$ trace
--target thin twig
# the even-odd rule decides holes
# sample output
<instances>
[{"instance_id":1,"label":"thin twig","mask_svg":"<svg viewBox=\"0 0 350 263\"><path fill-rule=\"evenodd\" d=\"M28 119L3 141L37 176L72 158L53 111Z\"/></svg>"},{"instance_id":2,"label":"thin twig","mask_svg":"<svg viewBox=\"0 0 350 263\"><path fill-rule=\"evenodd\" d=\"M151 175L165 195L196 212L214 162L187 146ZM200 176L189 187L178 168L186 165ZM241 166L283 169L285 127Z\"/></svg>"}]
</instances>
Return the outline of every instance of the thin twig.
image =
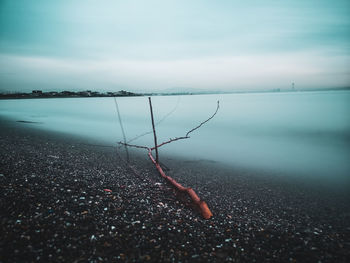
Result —
<instances>
[{"instance_id":1,"label":"thin twig","mask_svg":"<svg viewBox=\"0 0 350 263\"><path fill-rule=\"evenodd\" d=\"M164 116L164 117L154 124L156 125L156 126L163 122L163 121L173 113L175 112L179 104L180 98L179 96L176 104L174 108L165 115Z\"/></svg>"},{"instance_id":2,"label":"thin twig","mask_svg":"<svg viewBox=\"0 0 350 263\"><path fill-rule=\"evenodd\" d=\"M152 131L149 131L139 135L127 141L127 143L133 142L134 141L140 138L153 133L153 129Z\"/></svg>"},{"instance_id":3,"label":"thin twig","mask_svg":"<svg viewBox=\"0 0 350 263\"><path fill-rule=\"evenodd\" d=\"M185 136L179 137L177 137L173 139L170 138L168 141L163 142L160 144L151 148L144 146L135 145L126 143L119 142L120 145L122 145L130 147L141 148L153 151L162 146L178 140L181 140L191 138L188 135L199 128L204 124L213 118L217 113L219 109L219 101L217 101L217 107L215 111L212 116L211 116L207 119L199 124L199 125L187 132Z\"/></svg>"},{"instance_id":4,"label":"thin twig","mask_svg":"<svg viewBox=\"0 0 350 263\"><path fill-rule=\"evenodd\" d=\"M188 137L188 135L199 128L204 124L213 118L217 113L219 109L219 101L217 101L217 106L216 110L213 115L206 120L201 123L196 127L192 129L188 132L187 131L186 137Z\"/></svg>"},{"instance_id":5,"label":"thin twig","mask_svg":"<svg viewBox=\"0 0 350 263\"><path fill-rule=\"evenodd\" d=\"M191 137L187 137L183 136L185 137L177 137L173 139L170 138L169 141L164 142L158 145L157 148L158 148L166 144L179 140L186 139L190 138ZM156 148L154 147L152 148L150 149L153 150Z\"/></svg>"},{"instance_id":6,"label":"thin twig","mask_svg":"<svg viewBox=\"0 0 350 263\"><path fill-rule=\"evenodd\" d=\"M160 124L173 113L175 112L178 107L180 99L180 97L179 97L176 104L174 108L165 115L164 116L164 117L155 123L155 126L158 126ZM153 133L153 130L146 132L138 135L131 139L126 142L127 143L129 143L138 139L149 134Z\"/></svg>"},{"instance_id":7,"label":"thin twig","mask_svg":"<svg viewBox=\"0 0 350 263\"><path fill-rule=\"evenodd\" d=\"M95 147L106 147L113 148L116 146L110 145L102 145L94 144L80 143L80 145L90 146Z\"/></svg>"},{"instance_id":8,"label":"thin twig","mask_svg":"<svg viewBox=\"0 0 350 263\"><path fill-rule=\"evenodd\" d=\"M219 101L217 101L217 106L216 110L213 115L201 123L196 127L187 132L185 136L179 137L173 138L175 139L169 139L169 140L158 145L157 144L157 149L158 148L166 144L170 143L174 141L185 139L186 139L190 138L189 134L201 127L204 124L213 118L217 113L219 109ZM153 147L152 150L156 148L156 147Z\"/></svg>"},{"instance_id":9,"label":"thin twig","mask_svg":"<svg viewBox=\"0 0 350 263\"><path fill-rule=\"evenodd\" d=\"M140 148L149 150L150 148L145 146L135 145L125 143L121 142L120 142L117 144L123 145L127 147L129 147Z\"/></svg>"},{"instance_id":10,"label":"thin twig","mask_svg":"<svg viewBox=\"0 0 350 263\"><path fill-rule=\"evenodd\" d=\"M117 112L120 125L123 137L124 143L126 144L126 139L125 132L123 127L121 118L119 109L117 101L115 97L114 96L114 100ZM127 162L129 163L129 155L127 146L125 145L125 149L127 158Z\"/></svg>"},{"instance_id":11,"label":"thin twig","mask_svg":"<svg viewBox=\"0 0 350 263\"><path fill-rule=\"evenodd\" d=\"M154 122L153 111L151 99L151 97L148 97L149 101L150 110L151 116L152 125L154 137L154 141L156 154L156 162L158 165L159 161L159 158L157 144L157 140L155 128Z\"/></svg>"}]
</instances>

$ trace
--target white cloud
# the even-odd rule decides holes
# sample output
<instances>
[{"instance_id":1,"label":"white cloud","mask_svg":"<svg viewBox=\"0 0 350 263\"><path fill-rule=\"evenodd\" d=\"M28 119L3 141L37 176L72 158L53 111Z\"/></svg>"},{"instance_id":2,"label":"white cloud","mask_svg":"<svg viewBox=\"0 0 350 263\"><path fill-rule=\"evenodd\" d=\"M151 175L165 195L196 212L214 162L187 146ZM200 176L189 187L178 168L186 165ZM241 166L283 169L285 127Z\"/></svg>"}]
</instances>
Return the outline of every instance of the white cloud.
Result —
<instances>
[{"instance_id":1,"label":"white cloud","mask_svg":"<svg viewBox=\"0 0 350 263\"><path fill-rule=\"evenodd\" d=\"M289 88L292 81L300 88L350 86L350 70L344 70L350 68L349 57L339 56L330 56L323 52L317 51L273 55L212 57L193 59L169 60L120 60L116 59L104 60L89 60L57 59L41 57L15 56L1 56L0 65L3 70L0 85L2 90L26 89L39 88L44 90L81 89L108 90L128 89L137 91L160 90L175 87L188 87L200 89L223 90L263 89L272 88Z\"/></svg>"}]
</instances>

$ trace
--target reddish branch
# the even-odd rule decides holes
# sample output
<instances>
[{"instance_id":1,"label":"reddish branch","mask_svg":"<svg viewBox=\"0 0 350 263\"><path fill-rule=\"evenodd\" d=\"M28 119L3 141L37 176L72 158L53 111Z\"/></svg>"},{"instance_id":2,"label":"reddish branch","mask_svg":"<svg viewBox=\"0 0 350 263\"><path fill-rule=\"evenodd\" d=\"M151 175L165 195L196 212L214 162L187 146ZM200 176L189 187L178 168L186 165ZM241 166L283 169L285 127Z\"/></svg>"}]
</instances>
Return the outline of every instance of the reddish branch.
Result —
<instances>
[{"instance_id":1,"label":"reddish branch","mask_svg":"<svg viewBox=\"0 0 350 263\"><path fill-rule=\"evenodd\" d=\"M210 210L206 202L201 200L192 188L186 188L184 187L175 180L172 178L166 175L159 164L155 160L152 155L151 149L149 149L148 154L150 158L155 165L161 176L174 186L176 189L182 192L186 192L189 195L192 200L198 207L204 219L210 219L213 215Z\"/></svg>"},{"instance_id":2,"label":"reddish branch","mask_svg":"<svg viewBox=\"0 0 350 263\"><path fill-rule=\"evenodd\" d=\"M190 138L189 134L198 129L204 124L213 118L217 113L219 109L219 100L217 103L217 107L215 111L212 116L207 119L194 128L187 132L185 136L179 137L174 138L162 143L157 146L157 139L156 135L153 115L153 111L151 102L151 98L149 96L149 102L150 106L151 116L153 130L155 146L151 148L144 146L134 145L123 142L119 142L120 145L124 145L126 147L130 147L146 149L148 150L148 154L151 160L155 165L161 176L174 186L178 190L187 193L195 204L197 205L201 212L202 216L206 219L212 218L212 214L206 203L200 199L193 189L184 187L173 179L165 174L159 163L158 156L158 148L166 144L179 140L186 139ZM156 150L156 160L152 155L152 150Z\"/></svg>"}]
</instances>

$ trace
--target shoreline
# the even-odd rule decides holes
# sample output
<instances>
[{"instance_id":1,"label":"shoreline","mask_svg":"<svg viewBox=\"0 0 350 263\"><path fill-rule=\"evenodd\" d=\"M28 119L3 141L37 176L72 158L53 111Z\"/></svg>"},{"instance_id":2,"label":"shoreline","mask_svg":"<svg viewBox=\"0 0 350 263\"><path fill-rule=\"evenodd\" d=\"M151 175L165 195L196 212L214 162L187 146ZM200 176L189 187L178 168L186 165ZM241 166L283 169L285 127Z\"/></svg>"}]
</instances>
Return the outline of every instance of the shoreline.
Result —
<instances>
[{"instance_id":1,"label":"shoreline","mask_svg":"<svg viewBox=\"0 0 350 263\"><path fill-rule=\"evenodd\" d=\"M71 96L67 95L53 96L47 95L33 96L32 93L27 93L23 96L9 96L5 93L0 93L0 100L5 99L3 100L10 99L39 99L44 98L42 99L59 98L87 98L118 97L138 97L143 96L141 97L156 96L186 96L201 95L224 94L244 94L277 93L283 93L306 92L310 92L345 91L349 91L350 87L337 87L333 88L329 88L297 89L285 89L280 90L280 89L265 90L237 91L216 91L200 92L196 93L192 92L158 93L134 93L134 95L106 95L108 94L102 95L93 96L79 95Z\"/></svg>"},{"instance_id":2,"label":"shoreline","mask_svg":"<svg viewBox=\"0 0 350 263\"><path fill-rule=\"evenodd\" d=\"M211 220L204 220L188 201L162 180L147 155L137 151L132 151L133 163L137 176L117 157L115 148L86 145L87 140L76 137L26 128L20 128L22 125L0 119L0 154L1 211L2 233L0 239L0 262L30 262L34 261L53 262L119 262L162 261L201 262L205 261L216 262L230 261L235 262L279 262L283 261L312 262L347 262L350 257L350 211L348 194L341 195L284 178L256 175L257 171L251 171L238 168L234 170L203 160L183 160L166 156L160 160L169 168L164 172L186 186L192 187L203 200L207 202L214 215Z\"/></svg>"}]
</instances>

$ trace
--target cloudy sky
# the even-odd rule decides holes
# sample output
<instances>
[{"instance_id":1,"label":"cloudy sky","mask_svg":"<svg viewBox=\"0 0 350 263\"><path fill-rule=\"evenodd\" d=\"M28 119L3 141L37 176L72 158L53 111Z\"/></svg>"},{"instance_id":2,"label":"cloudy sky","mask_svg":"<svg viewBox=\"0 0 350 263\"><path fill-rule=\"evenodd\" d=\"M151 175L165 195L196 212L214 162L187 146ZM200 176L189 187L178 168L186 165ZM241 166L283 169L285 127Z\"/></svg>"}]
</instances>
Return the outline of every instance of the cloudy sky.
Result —
<instances>
[{"instance_id":1,"label":"cloudy sky","mask_svg":"<svg viewBox=\"0 0 350 263\"><path fill-rule=\"evenodd\" d=\"M350 0L267 0L261 1L245 0L146 0L62 0L58 1L36 0L0 0L0 91L29 91L33 89L52 90L95 90L168 91L175 88L183 90L252 90L277 88L288 89L294 81L297 88L321 88L350 86Z\"/></svg>"}]
</instances>

